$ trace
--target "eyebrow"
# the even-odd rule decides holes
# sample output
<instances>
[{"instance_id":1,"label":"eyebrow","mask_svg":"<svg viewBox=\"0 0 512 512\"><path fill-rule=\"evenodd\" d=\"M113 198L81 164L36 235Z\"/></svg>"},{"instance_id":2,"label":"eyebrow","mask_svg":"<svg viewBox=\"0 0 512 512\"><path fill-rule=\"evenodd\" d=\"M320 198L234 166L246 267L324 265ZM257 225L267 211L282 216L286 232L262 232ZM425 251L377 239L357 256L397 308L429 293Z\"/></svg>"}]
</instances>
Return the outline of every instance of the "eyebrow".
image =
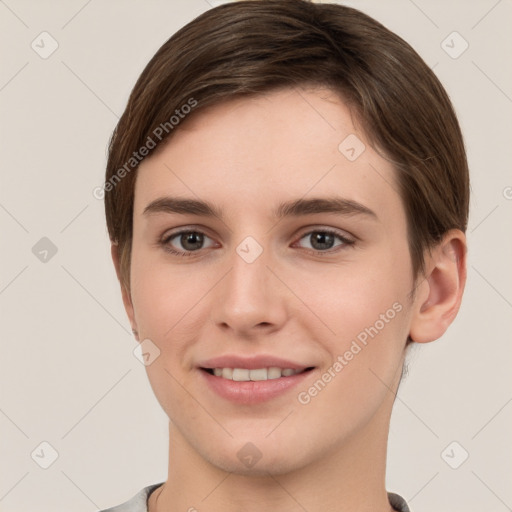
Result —
<instances>
[{"instance_id":1,"label":"eyebrow","mask_svg":"<svg viewBox=\"0 0 512 512\"><path fill-rule=\"evenodd\" d=\"M355 201L346 199L339 197L334 197L330 198L322 198L300 199L283 203L278 206L274 213L277 218L281 218L289 216L297 216L322 213L333 213L341 215L353 215L360 214L376 218L378 217L373 211L364 205Z\"/></svg>"},{"instance_id":2,"label":"eyebrow","mask_svg":"<svg viewBox=\"0 0 512 512\"><path fill-rule=\"evenodd\" d=\"M273 216L279 219L286 217L296 217L306 215L325 213L331 213L348 216L357 215L363 215L377 219L377 215L370 209L361 203L351 200L338 197L331 197L329 198L321 198L299 199L281 203L273 212ZM147 215L159 213L165 213L188 214L207 217L223 217L222 209L210 202L201 200L166 196L157 199L148 204L142 214Z\"/></svg>"}]
</instances>

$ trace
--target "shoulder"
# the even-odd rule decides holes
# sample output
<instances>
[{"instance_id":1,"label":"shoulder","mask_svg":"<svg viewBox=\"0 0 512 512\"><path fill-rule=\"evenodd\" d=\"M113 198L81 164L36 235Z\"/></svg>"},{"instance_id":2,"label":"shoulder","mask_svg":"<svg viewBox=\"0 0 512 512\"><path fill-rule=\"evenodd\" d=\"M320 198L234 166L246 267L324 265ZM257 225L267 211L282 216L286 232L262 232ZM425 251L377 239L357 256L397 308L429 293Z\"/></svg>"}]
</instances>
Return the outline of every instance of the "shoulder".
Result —
<instances>
[{"instance_id":1,"label":"shoulder","mask_svg":"<svg viewBox=\"0 0 512 512\"><path fill-rule=\"evenodd\" d=\"M388 499L390 504L393 508L395 510L398 512L410 512L410 510L406 502L400 495L393 493L388 493Z\"/></svg>"},{"instance_id":2,"label":"shoulder","mask_svg":"<svg viewBox=\"0 0 512 512\"><path fill-rule=\"evenodd\" d=\"M150 494L157 488L163 484L163 482L151 485L146 487L142 489L135 495L127 501L119 505L106 509L99 511L100 512L147 512L147 501Z\"/></svg>"},{"instance_id":3,"label":"shoulder","mask_svg":"<svg viewBox=\"0 0 512 512\"><path fill-rule=\"evenodd\" d=\"M163 482L151 485L142 489L128 501L119 505L99 511L100 512L147 512L147 501L151 493L164 483ZM398 512L411 512L405 500L397 494L393 493L388 493L389 504Z\"/></svg>"}]
</instances>

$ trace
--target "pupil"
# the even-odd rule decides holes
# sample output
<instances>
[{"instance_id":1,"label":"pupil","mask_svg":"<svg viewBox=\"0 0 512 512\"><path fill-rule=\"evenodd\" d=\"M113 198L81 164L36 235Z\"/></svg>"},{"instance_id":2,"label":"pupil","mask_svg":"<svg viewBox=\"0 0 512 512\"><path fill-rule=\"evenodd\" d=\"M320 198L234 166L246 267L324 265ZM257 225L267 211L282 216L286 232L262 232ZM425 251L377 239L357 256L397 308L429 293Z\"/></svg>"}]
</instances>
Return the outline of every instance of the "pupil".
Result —
<instances>
[{"instance_id":1,"label":"pupil","mask_svg":"<svg viewBox=\"0 0 512 512\"><path fill-rule=\"evenodd\" d=\"M188 250L193 250L200 249L203 242L203 238L202 234L198 233L187 233L181 235L181 242L183 247Z\"/></svg>"},{"instance_id":2,"label":"pupil","mask_svg":"<svg viewBox=\"0 0 512 512\"><path fill-rule=\"evenodd\" d=\"M332 248L334 241L334 236L328 233L315 232L317 233L311 235L312 241L312 246L316 249L327 249Z\"/></svg>"}]
</instances>

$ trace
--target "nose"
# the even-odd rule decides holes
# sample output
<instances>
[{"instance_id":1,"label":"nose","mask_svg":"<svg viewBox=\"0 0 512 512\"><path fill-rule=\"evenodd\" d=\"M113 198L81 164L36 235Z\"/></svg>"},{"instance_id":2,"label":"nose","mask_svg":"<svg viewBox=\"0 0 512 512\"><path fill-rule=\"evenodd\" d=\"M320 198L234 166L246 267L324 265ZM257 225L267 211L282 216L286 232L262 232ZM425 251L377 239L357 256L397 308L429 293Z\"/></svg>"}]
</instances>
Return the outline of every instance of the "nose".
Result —
<instances>
[{"instance_id":1,"label":"nose","mask_svg":"<svg viewBox=\"0 0 512 512\"><path fill-rule=\"evenodd\" d=\"M286 288L273 271L274 264L268 250L264 251L253 261L244 257L243 253L233 252L230 262L230 269L215 289L213 300L212 317L213 323L223 330L239 337L250 338L264 333L269 334L278 330L285 324L288 315L289 301Z\"/></svg>"}]
</instances>

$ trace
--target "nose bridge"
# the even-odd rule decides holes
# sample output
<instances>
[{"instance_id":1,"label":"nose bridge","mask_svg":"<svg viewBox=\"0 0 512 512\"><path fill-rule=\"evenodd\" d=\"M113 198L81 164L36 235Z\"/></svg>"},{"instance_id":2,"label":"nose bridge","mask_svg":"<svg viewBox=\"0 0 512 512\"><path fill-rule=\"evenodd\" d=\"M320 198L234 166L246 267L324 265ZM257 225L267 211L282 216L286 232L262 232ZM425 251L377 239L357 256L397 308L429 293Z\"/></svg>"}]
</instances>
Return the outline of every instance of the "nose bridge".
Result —
<instances>
[{"instance_id":1,"label":"nose bridge","mask_svg":"<svg viewBox=\"0 0 512 512\"><path fill-rule=\"evenodd\" d=\"M254 241L246 240L238 245L232 257L232 269L228 279L226 300L234 303L239 310L245 309L252 310L256 307L261 307L261 301L268 302L269 286L268 278L270 273L267 267L269 260L269 251L255 245Z\"/></svg>"},{"instance_id":2,"label":"nose bridge","mask_svg":"<svg viewBox=\"0 0 512 512\"><path fill-rule=\"evenodd\" d=\"M277 283L273 282L274 277L268 266L272 265L272 256L269 249L265 248L252 237L246 237L234 250L230 259L230 270L220 284L217 296L214 317L215 322L232 328L238 331L249 330L259 325L278 325L284 320L285 312L285 307L282 294L279 290Z\"/></svg>"}]
</instances>

